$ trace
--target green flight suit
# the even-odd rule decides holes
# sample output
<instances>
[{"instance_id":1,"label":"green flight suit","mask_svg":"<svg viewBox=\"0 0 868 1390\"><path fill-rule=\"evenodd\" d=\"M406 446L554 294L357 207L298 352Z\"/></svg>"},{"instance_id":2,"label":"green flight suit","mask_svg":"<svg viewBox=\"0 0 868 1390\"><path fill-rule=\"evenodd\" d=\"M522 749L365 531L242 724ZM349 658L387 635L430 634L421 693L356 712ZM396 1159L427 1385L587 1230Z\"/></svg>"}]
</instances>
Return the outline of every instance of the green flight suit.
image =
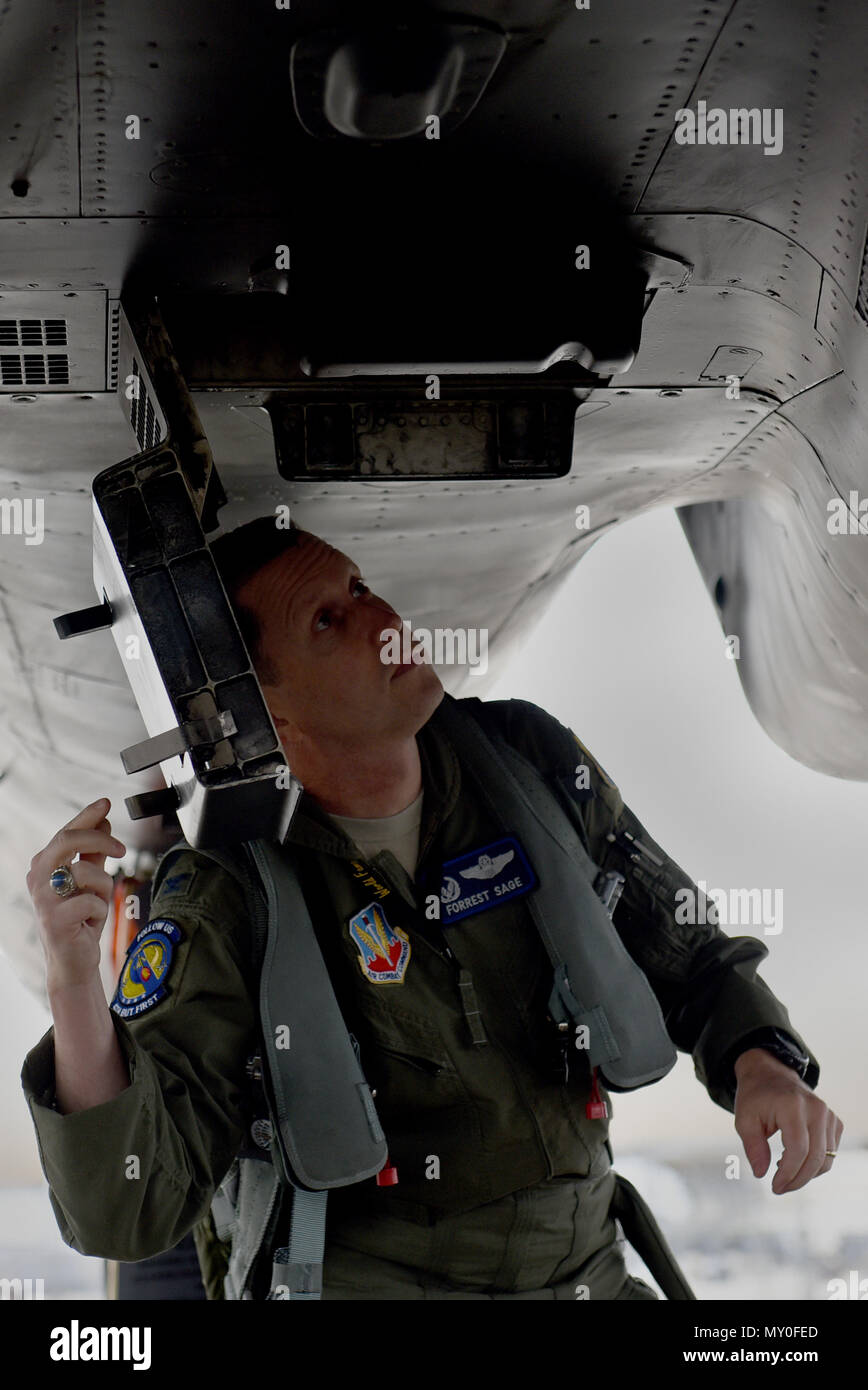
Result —
<instances>
[{"instance_id":1,"label":"green flight suit","mask_svg":"<svg viewBox=\"0 0 868 1390\"><path fill-rule=\"evenodd\" d=\"M305 795L288 838L302 849L301 883L347 1025L356 1038L399 1180L394 1187L365 1182L329 1193L323 1298L574 1297L573 1285L588 1282L592 1297L654 1297L641 1281L627 1280L609 1211L613 1187L607 1121L586 1118L591 1076L584 1053L567 1050L546 1014L552 969L521 892L443 926L425 914L441 896L443 866L500 842L511 828L491 822L434 714L418 736L425 794L418 866L414 882L387 850L365 862L333 821ZM244 1065L257 1046L257 973L246 905L233 877L192 850L175 854L151 907L151 920L167 919L180 930L164 998L134 1018L111 1015L130 1068L131 1086L112 1101L69 1116L55 1112L52 1029L27 1056L22 1077L61 1234L74 1249L120 1260L138 1260L171 1248L193 1228L201 1258L221 1252L208 1211L212 1196L243 1144L256 1108ZM715 1103L734 1111L733 1059L753 1031L768 1026L783 1028L808 1053L782 1005L755 972L768 950L756 937L730 938L710 923L685 924L676 919L676 891L696 887L647 835L604 772L571 733L542 710L521 700L488 703L505 737L551 781L571 790L592 860L628 875L614 924L657 995L675 1047L692 1054L697 1075ZM400 940L399 979L384 983L362 943L369 942L379 964ZM627 830L662 862L631 862L615 835ZM286 1242L284 1208L268 1234L268 1247ZM267 1291L271 1262L263 1261L256 1282L257 1294ZM590 787L575 790L577 764L589 768ZM815 1087L820 1070L811 1053L807 1083ZM211 1272L208 1296L221 1297L220 1279ZM139 1158L131 1178L129 1155Z\"/></svg>"}]
</instances>

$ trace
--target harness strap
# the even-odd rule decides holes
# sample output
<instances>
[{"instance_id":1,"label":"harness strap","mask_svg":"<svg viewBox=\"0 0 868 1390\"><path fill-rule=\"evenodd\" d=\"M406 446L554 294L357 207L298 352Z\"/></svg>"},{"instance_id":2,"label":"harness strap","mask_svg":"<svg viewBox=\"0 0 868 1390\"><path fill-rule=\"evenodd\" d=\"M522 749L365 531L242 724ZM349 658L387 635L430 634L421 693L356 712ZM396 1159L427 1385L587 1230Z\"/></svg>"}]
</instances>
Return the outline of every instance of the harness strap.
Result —
<instances>
[{"instance_id":1,"label":"harness strap","mask_svg":"<svg viewBox=\"0 0 868 1390\"><path fill-rule=\"evenodd\" d=\"M633 1184L616 1172L616 1184L610 1214L619 1220L626 1238L639 1254L669 1300L680 1301L696 1300L696 1296L692 1291L650 1209Z\"/></svg>"},{"instance_id":2,"label":"harness strap","mask_svg":"<svg viewBox=\"0 0 868 1390\"><path fill-rule=\"evenodd\" d=\"M280 1182L276 1171L272 1165L249 1159L239 1160L237 1201L232 1232L232 1249L223 1287L228 1300L249 1300L254 1297L248 1286L252 1272L280 1197Z\"/></svg>"},{"instance_id":3,"label":"harness strap","mask_svg":"<svg viewBox=\"0 0 868 1390\"><path fill-rule=\"evenodd\" d=\"M268 906L268 931L260 982L260 1013L265 1060L263 1079L275 1126L274 1156L282 1161L287 1183L316 1191L356 1183L381 1171L389 1151L367 1084L341 1014L294 867L294 857L289 850L261 840L250 842L250 849L265 888Z\"/></svg>"},{"instance_id":4,"label":"harness strap","mask_svg":"<svg viewBox=\"0 0 868 1390\"><path fill-rule=\"evenodd\" d=\"M268 1299L320 1299L322 1291L322 1270L326 1225L327 1190L316 1192L295 1188L293 1192L289 1245L275 1250L271 1289Z\"/></svg>"}]
</instances>

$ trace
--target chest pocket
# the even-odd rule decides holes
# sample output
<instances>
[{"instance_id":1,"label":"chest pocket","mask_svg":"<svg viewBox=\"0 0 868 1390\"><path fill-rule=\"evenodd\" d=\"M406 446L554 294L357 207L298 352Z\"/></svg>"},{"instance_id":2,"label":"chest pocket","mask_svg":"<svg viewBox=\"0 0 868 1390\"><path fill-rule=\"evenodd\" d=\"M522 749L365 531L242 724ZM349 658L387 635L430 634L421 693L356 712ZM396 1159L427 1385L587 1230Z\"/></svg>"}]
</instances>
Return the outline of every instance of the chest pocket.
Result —
<instances>
[{"instance_id":1,"label":"chest pocket","mask_svg":"<svg viewBox=\"0 0 868 1390\"><path fill-rule=\"evenodd\" d=\"M414 1108L435 1108L452 1105L467 1096L461 1077L450 1056L440 1031L411 1012L396 1006L389 1006L376 995L365 999L364 1014L366 1039L360 1040L362 1066L369 1084L377 1089L377 1104Z\"/></svg>"}]
</instances>

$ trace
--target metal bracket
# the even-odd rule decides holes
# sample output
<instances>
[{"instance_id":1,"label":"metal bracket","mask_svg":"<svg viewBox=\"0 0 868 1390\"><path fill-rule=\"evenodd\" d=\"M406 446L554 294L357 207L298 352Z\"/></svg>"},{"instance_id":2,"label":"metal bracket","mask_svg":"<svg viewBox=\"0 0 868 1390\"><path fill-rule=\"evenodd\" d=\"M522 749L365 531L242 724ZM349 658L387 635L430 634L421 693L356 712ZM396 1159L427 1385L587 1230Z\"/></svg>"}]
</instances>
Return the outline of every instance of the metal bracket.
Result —
<instances>
[{"instance_id":1,"label":"metal bracket","mask_svg":"<svg viewBox=\"0 0 868 1390\"><path fill-rule=\"evenodd\" d=\"M259 837L284 841L302 786L292 777L233 611L204 534L218 525L217 511L226 499L202 428L156 303L137 297L120 306L118 392L143 451L100 472L94 480L94 582L102 604L54 620L60 637L110 626L149 737L120 753L128 774L160 765L167 787L125 799L132 819L174 812L190 845L205 848Z\"/></svg>"},{"instance_id":2,"label":"metal bracket","mask_svg":"<svg viewBox=\"0 0 868 1390\"><path fill-rule=\"evenodd\" d=\"M111 627L114 620L113 610L108 600L103 603L57 616L53 620L58 637L62 640L78 635Z\"/></svg>"},{"instance_id":3,"label":"metal bracket","mask_svg":"<svg viewBox=\"0 0 868 1390\"><path fill-rule=\"evenodd\" d=\"M188 721L181 725L122 750L120 755L125 771L130 774L144 770L176 756L181 756L191 748L212 745L237 732L237 727L231 712L223 711L212 717Z\"/></svg>"}]
</instances>

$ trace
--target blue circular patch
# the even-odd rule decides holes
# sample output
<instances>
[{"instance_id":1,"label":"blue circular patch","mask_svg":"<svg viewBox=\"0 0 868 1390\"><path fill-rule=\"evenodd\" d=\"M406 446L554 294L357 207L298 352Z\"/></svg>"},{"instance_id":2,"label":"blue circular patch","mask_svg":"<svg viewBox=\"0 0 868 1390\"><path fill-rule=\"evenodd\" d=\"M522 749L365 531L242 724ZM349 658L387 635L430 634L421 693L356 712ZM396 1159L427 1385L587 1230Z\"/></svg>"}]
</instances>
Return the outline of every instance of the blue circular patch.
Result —
<instances>
[{"instance_id":1,"label":"blue circular patch","mask_svg":"<svg viewBox=\"0 0 868 1390\"><path fill-rule=\"evenodd\" d=\"M182 938L181 930L170 919L156 919L141 930L128 948L126 961L121 971L111 1009L122 1018L134 1017L159 1003L167 994L166 984L172 965L176 945Z\"/></svg>"}]
</instances>

